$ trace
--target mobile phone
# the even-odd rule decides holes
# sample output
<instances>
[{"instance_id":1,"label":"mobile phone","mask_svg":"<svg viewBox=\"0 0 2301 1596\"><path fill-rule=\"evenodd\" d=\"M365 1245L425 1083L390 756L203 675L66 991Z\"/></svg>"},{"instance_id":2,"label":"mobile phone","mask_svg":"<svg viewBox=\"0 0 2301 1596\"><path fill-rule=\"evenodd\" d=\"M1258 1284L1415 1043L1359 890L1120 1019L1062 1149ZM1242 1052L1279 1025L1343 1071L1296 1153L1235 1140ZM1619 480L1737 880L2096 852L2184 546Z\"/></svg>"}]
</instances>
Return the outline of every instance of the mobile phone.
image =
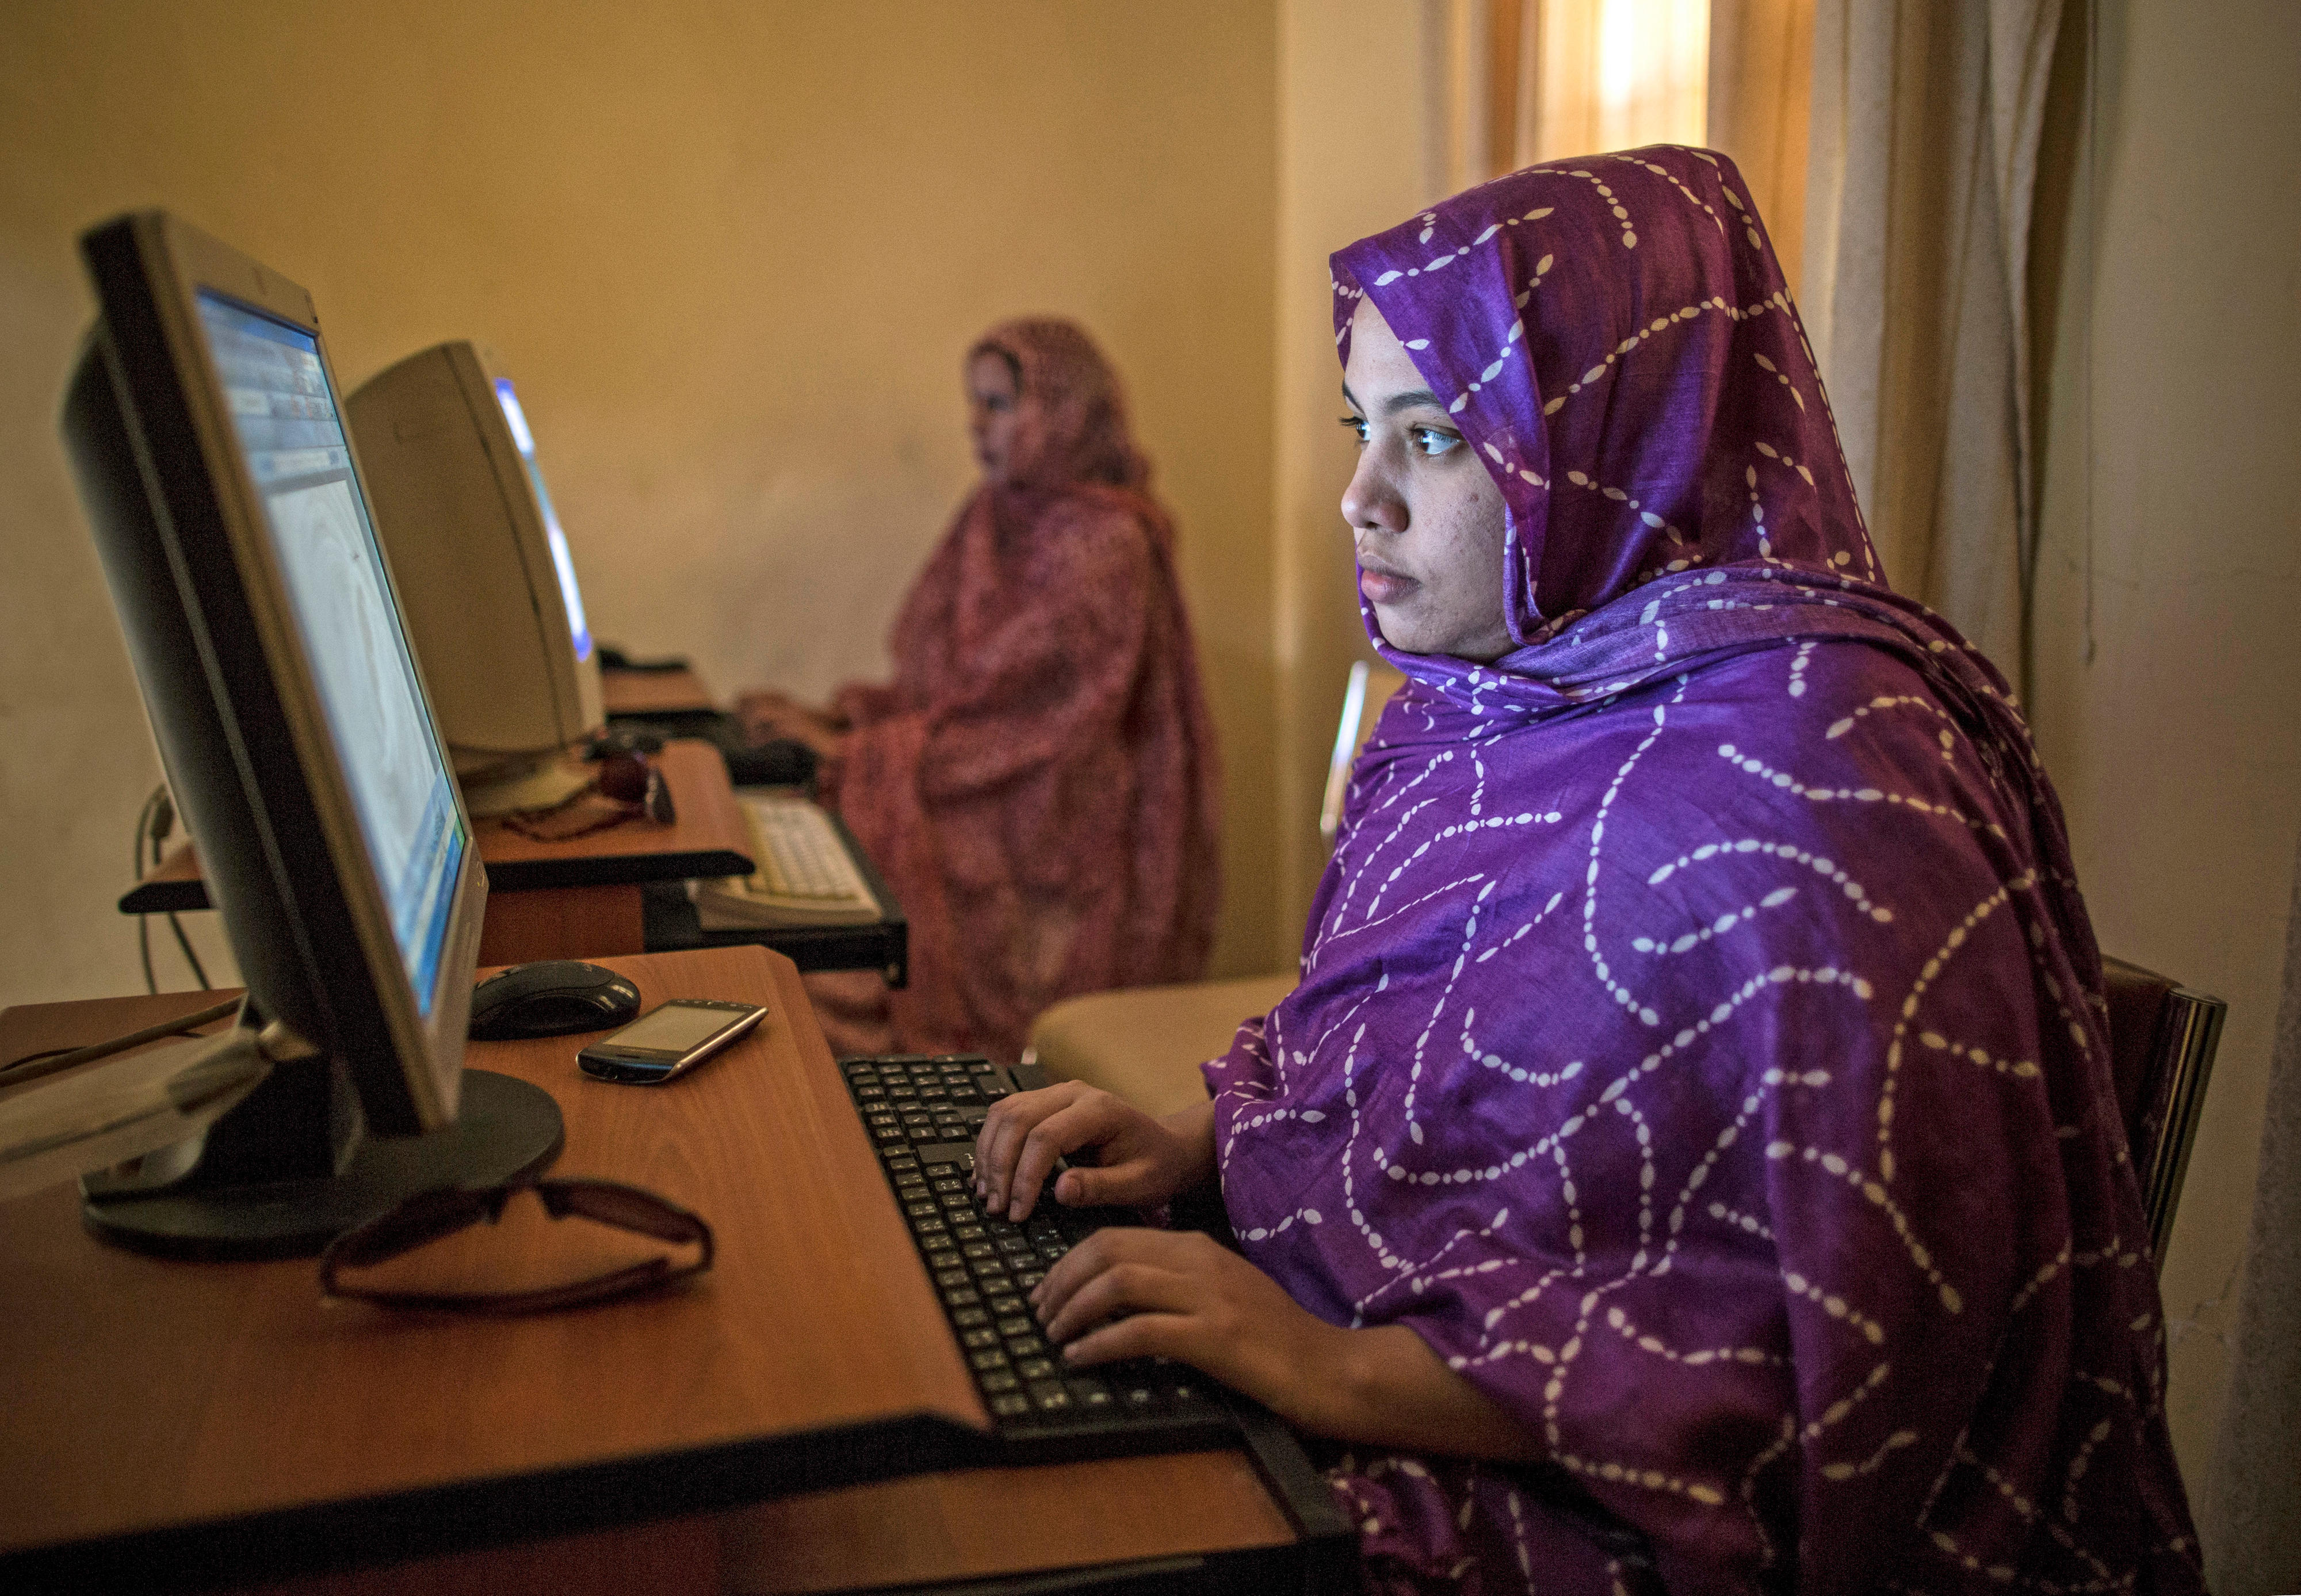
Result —
<instances>
[{"instance_id":1,"label":"mobile phone","mask_svg":"<svg viewBox=\"0 0 2301 1596\"><path fill-rule=\"evenodd\" d=\"M766 1014L766 1007L729 1001L689 999L667 1001L618 1032L580 1050L578 1065L584 1074L604 1081L629 1084L659 1084L676 1077L753 1029Z\"/></svg>"}]
</instances>

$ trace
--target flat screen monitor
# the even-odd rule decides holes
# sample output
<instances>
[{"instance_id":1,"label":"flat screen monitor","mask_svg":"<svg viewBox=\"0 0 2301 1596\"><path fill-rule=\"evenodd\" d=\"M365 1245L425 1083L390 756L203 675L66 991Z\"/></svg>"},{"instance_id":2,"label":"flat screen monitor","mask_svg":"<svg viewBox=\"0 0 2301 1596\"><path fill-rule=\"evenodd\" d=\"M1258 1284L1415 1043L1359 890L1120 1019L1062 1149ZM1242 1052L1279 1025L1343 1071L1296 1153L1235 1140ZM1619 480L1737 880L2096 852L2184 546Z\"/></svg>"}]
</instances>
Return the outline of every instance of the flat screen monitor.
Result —
<instances>
[{"instance_id":1,"label":"flat screen monitor","mask_svg":"<svg viewBox=\"0 0 2301 1596\"><path fill-rule=\"evenodd\" d=\"M101 309L65 397L63 428L166 773L248 987L250 1012L286 1039L283 1067L211 1131L207 1144L125 1180L83 1182L96 1228L134 1244L180 1251L305 1250L395 1199L400 1188L526 1168L557 1147L557 1113L546 1094L511 1118L548 1110L548 1124L506 1124L498 1089L477 1116L461 1065L487 882L411 649L311 299L293 283L163 213L147 211L94 229L81 242ZM387 1152L367 1132L423 1144Z\"/></svg>"},{"instance_id":2,"label":"flat screen monitor","mask_svg":"<svg viewBox=\"0 0 2301 1596\"><path fill-rule=\"evenodd\" d=\"M569 547L538 461L535 439L512 379L489 351L457 339L411 355L368 380L349 397L347 414L421 666L470 806L482 812L564 797L531 785L539 776L548 788L560 751L600 730L604 720L599 670Z\"/></svg>"}]
</instances>

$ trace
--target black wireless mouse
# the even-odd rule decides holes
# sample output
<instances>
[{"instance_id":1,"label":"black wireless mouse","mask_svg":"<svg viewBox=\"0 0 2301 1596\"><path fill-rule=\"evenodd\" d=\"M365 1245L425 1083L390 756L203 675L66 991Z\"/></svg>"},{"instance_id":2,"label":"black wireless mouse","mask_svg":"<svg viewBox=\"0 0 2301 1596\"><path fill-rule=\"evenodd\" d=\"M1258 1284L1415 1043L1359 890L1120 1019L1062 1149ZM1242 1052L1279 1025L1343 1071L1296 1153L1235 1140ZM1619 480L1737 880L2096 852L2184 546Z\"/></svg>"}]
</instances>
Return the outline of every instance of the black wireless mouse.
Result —
<instances>
[{"instance_id":1,"label":"black wireless mouse","mask_svg":"<svg viewBox=\"0 0 2301 1596\"><path fill-rule=\"evenodd\" d=\"M576 961L538 961L513 967L484 982L474 990L468 1033L473 1040L503 1040L548 1037L598 1031L626 1023L637 1015L640 1000L637 987L626 978L596 965Z\"/></svg>"}]
</instances>

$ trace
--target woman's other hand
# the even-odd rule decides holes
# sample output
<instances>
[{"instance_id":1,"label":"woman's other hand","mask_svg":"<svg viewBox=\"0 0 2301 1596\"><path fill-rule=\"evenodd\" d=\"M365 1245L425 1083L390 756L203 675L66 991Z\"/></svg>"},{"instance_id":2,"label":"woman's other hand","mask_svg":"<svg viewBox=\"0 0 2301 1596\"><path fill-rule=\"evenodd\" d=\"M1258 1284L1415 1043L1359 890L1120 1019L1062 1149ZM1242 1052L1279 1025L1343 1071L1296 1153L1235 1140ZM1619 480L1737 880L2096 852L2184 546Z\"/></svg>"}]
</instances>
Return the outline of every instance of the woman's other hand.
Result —
<instances>
[{"instance_id":1,"label":"woman's other hand","mask_svg":"<svg viewBox=\"0 0 2301 1596\"><path fill-rule=\"evenodd\" d=\"M1029 1299L1048 1340L1060 1347L1066 1366L1082 1368L1117 1359L1158 1356L1191 1365L1265 1405L1301 1429L1345 1441L1476 1458L1531 1460L1543 1455L1535 1435L1440 1358L1414 1330L1400 1324L1352 1331L1332 1325L1306 1310L1255 1265L1204 1233L1111 1225L1095 1232L1057 1261Z\"/></svg>"},{"instance_id":2,"label":"woman's other hand","mask_svg":"<svg viewBox=\"0 0 2301 1596\"><path fill-rule=\"evenodd\" d=\"M737 713L747 737L756 744L781 737L801 742L824 759L836 759L843 750L848 724L842 716L801 704L782 692L770 689L744 694L738 699Z\"/></svg>"},{"instance_id":3,"label":"woman's other hand","mask_svg":"<svg viewBox=\"0 0 2301 1596\"><path fill-rule=\"evenodd\" d=\"M1063 1172L1053 1194L1066 1207L1108 1205L1140 1207L1156 1206L1213 1175L1212 1103L1159 1120L1106 1091L1073 1082L1039 1090L1014 1094L993 1104L978 1135L975 1155L975 1191L992 1211L1004 1210L1017 1222L1028 1216L1057 1158L1084 1149L1097 1149L1098 1166Z\"/></svg>"}]
</instances>

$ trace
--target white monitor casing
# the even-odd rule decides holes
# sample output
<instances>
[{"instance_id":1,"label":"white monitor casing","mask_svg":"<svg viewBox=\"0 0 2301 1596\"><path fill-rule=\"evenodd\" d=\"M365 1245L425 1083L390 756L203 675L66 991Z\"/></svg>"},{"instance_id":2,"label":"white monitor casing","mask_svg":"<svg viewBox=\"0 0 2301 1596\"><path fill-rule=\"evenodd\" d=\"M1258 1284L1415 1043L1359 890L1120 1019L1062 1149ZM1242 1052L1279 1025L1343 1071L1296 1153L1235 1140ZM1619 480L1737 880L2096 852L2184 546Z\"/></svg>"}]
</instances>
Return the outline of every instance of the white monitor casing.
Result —
<instances>
[{"instance_id":1,"label":"white monitor casing","mask_svg":"<svg viewBox=\"0 0 2301 1596\"><path fill-rule=\"evenodd\" d=\"M435 712L459 772L470 776L548 756L601 730L605 721L598 658L564 594L552 548L549 500L530 472L497 393L498 363L471 341L456 339L410 355L368 380L348 397L347 414L385 548Z\"/></svg>"}]
</instances>

